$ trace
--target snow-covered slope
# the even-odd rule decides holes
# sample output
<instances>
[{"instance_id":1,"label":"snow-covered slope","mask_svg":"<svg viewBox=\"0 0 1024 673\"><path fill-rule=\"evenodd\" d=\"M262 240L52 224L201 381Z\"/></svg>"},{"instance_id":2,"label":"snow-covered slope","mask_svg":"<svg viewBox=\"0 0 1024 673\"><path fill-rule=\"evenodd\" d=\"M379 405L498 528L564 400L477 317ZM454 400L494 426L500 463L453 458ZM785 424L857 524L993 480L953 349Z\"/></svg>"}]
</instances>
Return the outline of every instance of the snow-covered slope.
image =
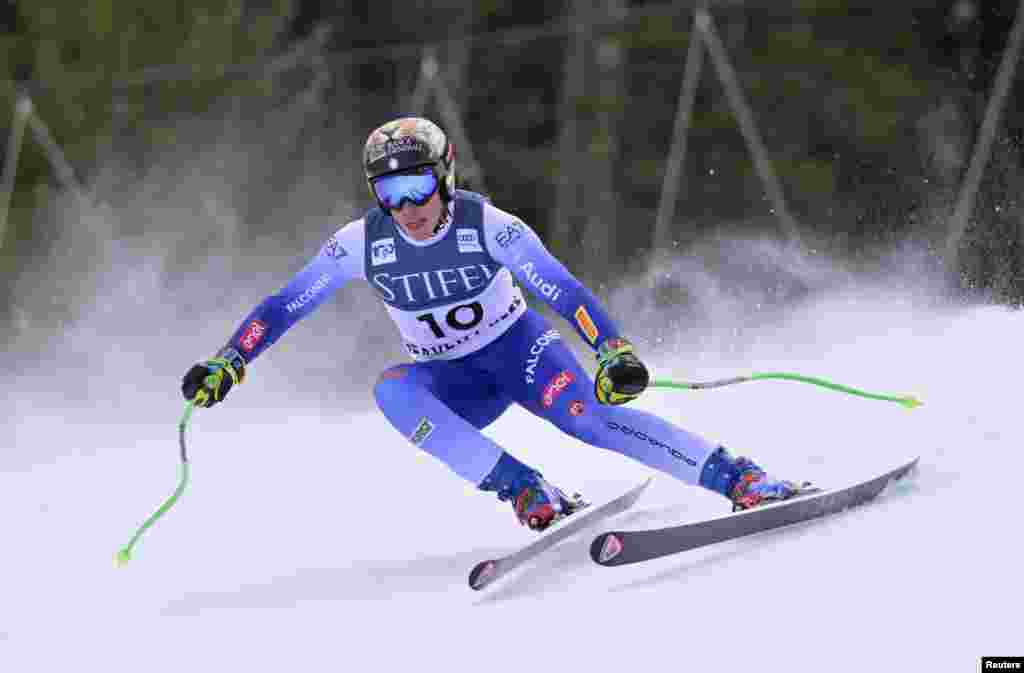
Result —
<instances>
[{"instance_id":1,"label":"snow-covered slope","mask_svg":"<svg viewBox=\"0 0 1024 673\"><path fill-rule=\"evenodd\" d=\"M153 342L127 345L106 336L71 334L54 370L36 370L2 384L9 416L0 470L0 671L19 671L475 671L568 670L975 671L982 654L1020 654L1020 494L1024 463L1018 394L1024 315L996 307L955 307L863 289L825 296L758 327L738 352L706 339L702 352L662 350L649 358L658 377L698 380L759 371L797 371L880 392L917 394L926 405L913 411L790 382L754 382L707 392L650 391L637 404L758 459L770 472L838 485L920 454L917 478L873 504L828 521L635 566L605 569L588 561L589 533L559 546L534 565L479 593L468 590L465 577L476 561L509 551L533 538L494 497L468 489L441 465L415 451L369 408L368 381L362 403L318 389L318 405L271 384L284 378L253 367L251 379L220 408L195 414L189 437L194 479L180 501L141 541L131 564L116 571L112 555L177 484L177 378L196 354L194 340L150 366L142 355ZM542 469L553 482L598 500L615 495L649 474L645 467L569 439L514 408L487 433ZM639 503L614 525L645 527L699 518L725 511L723 500L659 475ZM318 327L293 336L300 350Z\"/></svg>"}]
</instances>

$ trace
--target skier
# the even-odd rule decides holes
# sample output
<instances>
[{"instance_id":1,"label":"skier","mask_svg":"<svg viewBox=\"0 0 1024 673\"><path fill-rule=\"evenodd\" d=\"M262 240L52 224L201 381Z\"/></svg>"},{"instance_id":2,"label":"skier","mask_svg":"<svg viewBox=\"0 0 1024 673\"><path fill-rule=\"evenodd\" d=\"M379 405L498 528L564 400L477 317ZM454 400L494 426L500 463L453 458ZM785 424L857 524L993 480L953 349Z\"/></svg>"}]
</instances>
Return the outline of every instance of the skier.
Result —
<instances>
[{"instance_id":1,"label":"skier","mask_svg":"<svg viewBox=\"0 0 1024 673\"><path fill-rule=\"evenodd\" d=\"M340 229L286 286L257 305L215 357L192 366L183 378L182 391L188 401L205 389L202 406L213 406L245 379L247 366L298 321L307 316L350 279L366 279L384 303L413 361L385 369L374 388L376 403L391 424L413 444L441 461L460 477L510 503L520 523L539 531L586 505L579 494L568 495L480 432L514 403L588 444L615 451L685 482L721 493L739 510L791 497L802 489L793 482L773 479L754 463L647 412L621 406L637 398L650 383L647 369L600 302L548 251L532 229L515 216L492 205L484 196L455 188L454 148L440 127L425 118L406 117L385 123L370 134L362 156L367 184L378 206ZM564 342L563 335L527 305L520 288L525 287L559 313L596 352L597 372L593 382Z\"/></svg>"}]
</instances>

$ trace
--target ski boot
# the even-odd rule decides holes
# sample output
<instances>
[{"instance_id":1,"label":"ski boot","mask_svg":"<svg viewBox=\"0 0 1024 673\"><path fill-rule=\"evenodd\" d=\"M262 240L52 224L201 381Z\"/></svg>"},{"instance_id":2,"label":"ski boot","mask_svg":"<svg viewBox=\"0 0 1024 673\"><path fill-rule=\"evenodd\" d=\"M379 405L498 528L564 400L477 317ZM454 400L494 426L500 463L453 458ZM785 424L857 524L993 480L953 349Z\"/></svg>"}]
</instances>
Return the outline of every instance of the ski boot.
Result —
<instances>
[{"instance_id":1,"label":"ski boot","mask_svg":"<svg viewBox=\"0 0 1024 673\"><path fill-rule=\"evenodd\" d=\"M750 459L745 457L732 457L724 447L719 447L708 459L702 471L700 485L722 494L732 502L734 512L784 500L816 490L809 482L798 483L786 480L779 480L769 477L766 472Z\"/></svg>"},{"instance_id":2,"label":"ski boot","mask_svg":"<svg viewBox=\"0 0 1024 673\"><path fill-rule=\"evenodd\" d=\"M572 514L588 505L578 493L568 497L564 492L548 483L537 473L535 484L525 486L513 500L513 508L520 523L536 531L543 531L555 522Z\"/></svg>"},{"instance_id":3,"label":"ski boot","mask_svg":"<svg viewBox=\"0 0 1024 673\"><path fill-rule=\"evenodd\" d=\"M539 532L545 530L555 522L568 516L589 505L578 492L569 497L561 490L547 482L540 473L524 465L506 452L492 471L478 487L483 491L497 491L497 497L503 501L511 501L514 512L520 524Z\"/></svg>"}]
</instances>

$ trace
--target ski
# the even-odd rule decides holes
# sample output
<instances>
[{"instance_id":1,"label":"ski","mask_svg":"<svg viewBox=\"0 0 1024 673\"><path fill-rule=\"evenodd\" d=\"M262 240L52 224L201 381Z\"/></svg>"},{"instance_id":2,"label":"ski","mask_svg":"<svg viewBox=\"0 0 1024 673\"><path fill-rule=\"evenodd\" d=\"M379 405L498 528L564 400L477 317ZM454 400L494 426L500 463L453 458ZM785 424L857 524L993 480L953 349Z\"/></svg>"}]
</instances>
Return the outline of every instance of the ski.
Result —
<instances>
[{"instance_id":1,"label":"ski","mask_svg":"<svg viewBox=\"0 0 1024 673\"><path fill-rule=\"evenodd\" d=\"M469 586L475 590L480 590L574 534L609 517L624 511L631 507L651 482L650 478L622 495L599 506L590 506L556 524L539 539L511 554L497 559L490 559L478 563L469 574Z\"/></svg>"},{"instance_id":2,"label":"ski","mask_svg":"<svg viewBox=\"0 0 1024 673\"><path fill-rule=\"evenodd\" d=\"M835 514L870 501L880 494L891 482L901 479L915 468L919 459L915 459L883 474L841 489L827 489L797 496L791 499L711 519L659 529L605 532L595 538L590 547L591 558L601 566L620 566L654 559Z\"/></svg>"}]
</instances>

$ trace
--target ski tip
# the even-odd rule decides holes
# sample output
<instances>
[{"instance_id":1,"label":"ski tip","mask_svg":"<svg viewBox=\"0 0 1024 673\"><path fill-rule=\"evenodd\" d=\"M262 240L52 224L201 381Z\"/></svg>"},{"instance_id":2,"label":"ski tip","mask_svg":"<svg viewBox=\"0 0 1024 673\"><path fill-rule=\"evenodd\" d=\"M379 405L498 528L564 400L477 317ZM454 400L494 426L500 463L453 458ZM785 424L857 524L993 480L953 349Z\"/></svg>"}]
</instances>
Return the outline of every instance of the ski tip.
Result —
<instances>
[{"instance_id":1,"label":"ski tip","mask_svg":"<svg viewBox=\"0 0 1024 673\"><path fill-rule=\"evenodd\" d=\"M617 564L614 561L622 551L623 545L619 536L613 532L607 532L599 535L592 541L590 549L590 555L593 561L598 564L604 566L612 566Z\"/></svg>"},{"instance_id":2,"label":"ski tip","mask_svg":"<svg viewBox=\"0 0 1024 673\"><path fill-rule=\"evenodd\" d=\"M496 578L497 574L497 561L493 560L487 560L479 563L473 568L469 575L469 585L471 589L479 591L484 588Z\"/></svg>"},{"instance_id":3,"label":"ski tip","mask_svg":"<svg viewBox=\"0 0 1024 673\"><path fill-rule=\"evenodd\" d=\"M915 476L919 468L920 461L920 457L918 456L906 464L903 468L898 471L894 477L895 480L899 480L905 477L911 477Z\"/></svg>"}]
</instances>

